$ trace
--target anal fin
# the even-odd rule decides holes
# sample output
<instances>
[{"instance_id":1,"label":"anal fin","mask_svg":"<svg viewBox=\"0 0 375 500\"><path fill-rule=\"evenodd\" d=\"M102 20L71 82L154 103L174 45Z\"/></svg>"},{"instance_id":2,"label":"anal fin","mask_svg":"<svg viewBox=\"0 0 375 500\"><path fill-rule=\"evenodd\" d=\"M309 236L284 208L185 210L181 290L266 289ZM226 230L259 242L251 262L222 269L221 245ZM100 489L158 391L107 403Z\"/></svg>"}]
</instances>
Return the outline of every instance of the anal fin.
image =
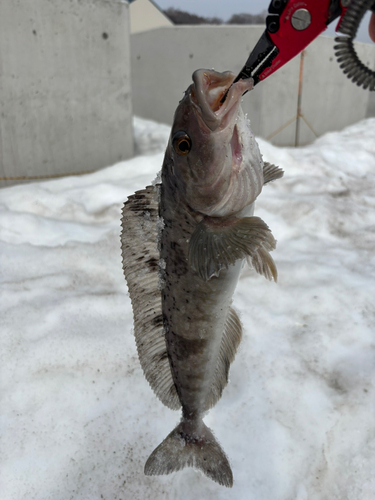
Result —
<instances>
[{"instance_id":1,"label":"anal fin","mask_svg":"<svg viewBox=\"0 0 375 500\"><path fill-rule=\"evenodd\" d=\"M221 397L222 393L228 382L228 378L230 365L233 361L242 337L242 328L240 320L236 312L231 307L226 321L217 364L212 386L206 402L205 412L206 411L213 407Z\"/></svg>"}]
</instances>

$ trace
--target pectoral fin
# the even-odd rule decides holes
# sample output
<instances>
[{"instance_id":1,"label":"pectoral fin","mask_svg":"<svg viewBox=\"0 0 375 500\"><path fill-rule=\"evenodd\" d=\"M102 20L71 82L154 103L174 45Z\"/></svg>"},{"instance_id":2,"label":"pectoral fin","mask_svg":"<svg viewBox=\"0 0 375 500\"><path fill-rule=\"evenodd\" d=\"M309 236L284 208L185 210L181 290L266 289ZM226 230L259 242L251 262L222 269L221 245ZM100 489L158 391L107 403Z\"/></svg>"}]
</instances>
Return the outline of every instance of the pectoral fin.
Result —
<instances>
[{"instance_id":1,"label":"pectoral fin","mask_svg":"<svg viewBox=\"0 0 375 500\"><path fill-rule=\"evenodd\" d=\"M272 279L277 283L277 270L276 265L272 257L267 251L263 249L259 249L257 253L251 256L247 256L247 261L248 265L252 268L259 274L265 276L268 280L272 281Z\"/></svg>"},{"instance_id":2,"label":"pectoral fin","mask_svg":"<svg viewBox=\"0 0 375 500\"><path fill-rule=\"evenodd\" d=\"M235 218L223 221L218 219L208 218L203 219L197 226L190 240L189 247L189 264L198 274L201 278L207 281L214 276L218 276L221 270L235 264L237 260L248 258L251 264L258 273L262 274L268 279L273 278L276 282L277 276L276 267L269 253L276 247L276 242L268 226L258 217L245 217L241 219Z\"/></svg>"},{"instance_id":3,"label":"pectoral fin","mask_svg":"<svg viewBox=\"0 0 375 500\"><path fill-rule=\"evenodd\" d=\"M264 162L263 173L264 180L264 184L266 184L270 182L280 178L284 176L284 171L279 167L274 165L267 162Z\"/></svg>"}]
</instances>

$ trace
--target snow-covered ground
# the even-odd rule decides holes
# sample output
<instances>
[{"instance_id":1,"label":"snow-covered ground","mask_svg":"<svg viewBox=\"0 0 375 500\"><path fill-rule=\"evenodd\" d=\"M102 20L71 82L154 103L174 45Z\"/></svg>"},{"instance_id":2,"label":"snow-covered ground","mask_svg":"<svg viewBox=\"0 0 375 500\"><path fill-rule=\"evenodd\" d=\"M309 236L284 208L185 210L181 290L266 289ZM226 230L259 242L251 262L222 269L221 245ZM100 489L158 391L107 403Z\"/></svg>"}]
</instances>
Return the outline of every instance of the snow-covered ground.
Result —
<instances>
[{"instance_id":1,"label":"snow-covered ground","mask_svg":"<svg viewBox=\"0 0 375 500\"><path fill-rule=\"evenodd\" d=\"M256 212L270 227L279 243L273 255L279 270L279 284L270 283L250 270L244 271L233 301L243 320L244 338L230 373L230 382L217 406L205 418L230 458L235 479L233 490L224 489L190 468L170 476L144 477L143 469L146 458L179 421L179 414L164 407L156 398L144 378L138 361L132 331L132 312L122 271L119 239L121 206L128 195L150 183L161 166L169 128L165 126L135 119L136 143L140 156L90 175L12 187L0 191L1 319L1 500L128 500L208 500L373 500L375 496L375 161L375 119L368 119L337 133L329 133L308 147L280 149L258 140L265 159L284 168L285 178L265 187L257 202Z\"/></svg>"}]
</instances>

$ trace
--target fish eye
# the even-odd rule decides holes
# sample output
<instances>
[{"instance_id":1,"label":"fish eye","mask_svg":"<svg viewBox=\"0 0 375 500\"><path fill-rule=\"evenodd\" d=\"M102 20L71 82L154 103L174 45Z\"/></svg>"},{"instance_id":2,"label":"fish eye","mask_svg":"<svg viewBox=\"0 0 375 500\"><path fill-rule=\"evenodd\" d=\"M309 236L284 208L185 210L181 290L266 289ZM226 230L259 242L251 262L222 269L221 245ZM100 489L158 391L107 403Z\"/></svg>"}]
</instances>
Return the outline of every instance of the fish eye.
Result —
<instances>
[{"instance_id":1,"label":"fish eye","mask_svg":"<svg viewBox=\"0 0 375 500\"><path fill-rule=\"evenodd\" d=\"M191 148L191 140L189 136L184 132L183 131L179 131L174 135L172 143L173 143L173 147L177 154L181 155L183 156L188 154Z\"/></svg>"}]
</instances>

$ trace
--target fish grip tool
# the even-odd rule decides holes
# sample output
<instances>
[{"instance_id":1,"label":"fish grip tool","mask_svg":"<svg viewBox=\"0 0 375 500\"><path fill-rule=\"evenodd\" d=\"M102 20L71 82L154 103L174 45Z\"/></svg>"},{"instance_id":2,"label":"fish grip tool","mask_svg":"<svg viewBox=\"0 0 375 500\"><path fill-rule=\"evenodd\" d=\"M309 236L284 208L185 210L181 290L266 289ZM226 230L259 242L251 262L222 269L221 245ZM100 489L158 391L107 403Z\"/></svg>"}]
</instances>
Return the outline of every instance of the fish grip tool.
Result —
<instances>
[{"instance_id":1,"label":"fish grip tool","mask_svg":"<svg viewBox=\"0 0 375 500\"><path fill-rule=\"evenodd\" d=\"M375 10L375 0L272 0L268 9L269 14L266 19L266 28L244 65L232 84L242 79L253 78L255 85L269 76L298 54L320 34L324 31L331 22L340 17L336 30L345 35L336 38L335 52L339 63L344 72L352 81L366 89L375 90L375 72L362 63L355 52L353 41L357 33L360 22L368 10ZM221 104L225 101L229 88L222 97Z\"/></svg>"}]
</instances>

